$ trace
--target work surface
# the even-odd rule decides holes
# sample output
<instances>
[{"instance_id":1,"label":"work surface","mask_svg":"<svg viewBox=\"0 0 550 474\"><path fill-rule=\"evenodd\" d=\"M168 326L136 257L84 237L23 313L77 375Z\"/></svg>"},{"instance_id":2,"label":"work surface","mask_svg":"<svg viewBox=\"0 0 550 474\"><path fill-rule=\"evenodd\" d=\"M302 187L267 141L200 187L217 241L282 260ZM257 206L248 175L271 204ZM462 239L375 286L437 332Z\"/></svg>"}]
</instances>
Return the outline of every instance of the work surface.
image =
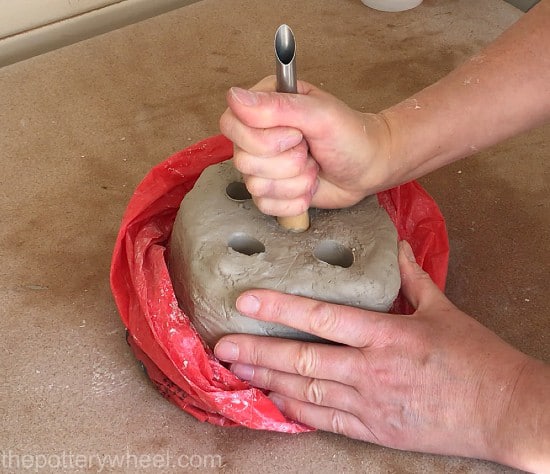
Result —
<instances>
[{"instance_id":1,"label":"work surface","mask_svg":"<svg viewBox=\"0 0 550 474\"><path fill-rule=\"evenodd\" d=\"M285 21L297 35L299 77L330 91L360 111L377 111L432 83L487 43L518 18L521 12L500 0L426 1L414 11L398 14L378 13L363 6L359 0L291 1L267 2L248 0L204 1L153 19L0 70L0 281L1 335L0 430L1 472L17 471L16 465L44 453L50 465L41 472L58 472L57 459L67 471L76 470L77 455L94 457L89 473L100 469L103 455L120 456L120 466L106 464L105 470L136 472L141 455L157 456L157 467L187 459L189 466L211 465L228 472L352 472L502 472L502 467L487 462L395 451L321 432L293 435L214 427L197 421L164 400L147 380L130 353L110 292L108 278L111 253L123 211L136 185L150 168L178 150L218 132L218 119L224 108L226 90L232 85L249 86L274 71L272 48L274 30ZM546 126L420 180L439 204L447 220L451 249L447 294L459 306L515 346L533 356L550 361L548 252L550 211L549 170L550 128Z\"/></svg>"}]
</instances>

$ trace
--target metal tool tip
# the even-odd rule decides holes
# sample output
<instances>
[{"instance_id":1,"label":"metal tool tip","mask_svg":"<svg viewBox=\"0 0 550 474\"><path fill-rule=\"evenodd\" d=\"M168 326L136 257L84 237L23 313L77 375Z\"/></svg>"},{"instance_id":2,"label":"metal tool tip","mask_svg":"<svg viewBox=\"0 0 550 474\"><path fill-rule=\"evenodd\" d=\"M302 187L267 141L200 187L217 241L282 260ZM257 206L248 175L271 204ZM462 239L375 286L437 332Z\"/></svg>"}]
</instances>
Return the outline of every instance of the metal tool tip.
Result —
<instances>
[{"instance_id":1,"label":"metal tool tip","mask_svg":"<svg viewBox=\"0 0 550 474\"><path fill-rule=\"evenodd\" d=\"M294 58L296 48L294 35L290 27L286 24L282 24L277 30L275 36L275 52L278 60L285 65L291 63Z\"/></svg>"}]
</instances>

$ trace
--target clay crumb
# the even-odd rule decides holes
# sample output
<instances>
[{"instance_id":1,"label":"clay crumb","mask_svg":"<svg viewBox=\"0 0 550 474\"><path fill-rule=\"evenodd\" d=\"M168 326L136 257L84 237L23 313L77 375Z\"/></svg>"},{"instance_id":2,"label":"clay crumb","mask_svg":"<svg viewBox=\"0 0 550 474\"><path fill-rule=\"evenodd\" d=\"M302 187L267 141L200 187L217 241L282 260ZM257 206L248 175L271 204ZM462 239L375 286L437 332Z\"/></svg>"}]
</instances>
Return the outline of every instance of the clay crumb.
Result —
<instances>
[{"instance_id":1,"label":"clay crumb","mask_svg":"<svg viewBox=\"0 0 550 474\"><path fill-rule=\"evenodd\" d=\"M418 110L422 108L419 104L418 100L415 98L410 98L412 99L407 99L405 102L406 106L415 109L413 110Z\"/></svg>"},{"instance_id":2,"label":"clay crumb","mask_svg":"<svg viewBox=\"0 0 550 474\"><path fill-rule=\"evenodd\" d=\"M25 288L32 290L39 291L44 290L48 290L49 288L49 287L37 284L30 284L25 286L27 287Z\"/></svg>"},{"instance_id":3,"label":"clay crumb","mask_svg":"<svg viewBox=\"0 0 550 474\"><path fill-rule=\"evenodd\" d=\"M463 85L475 84L479 84L479 78L468 77L463 81Z\"/></svg>"},{"instance_id":4,"label":"clay crumb","mask_svg":"<svg viewBox=\"0 0 550 474\"><path fill-rule=\"evenodd\" d=\"M470 62L477 63L475 64L480 64L484 62L485 60L485 55L483 54L477 54L470 58Z\"/></svg>"}]
</instances>

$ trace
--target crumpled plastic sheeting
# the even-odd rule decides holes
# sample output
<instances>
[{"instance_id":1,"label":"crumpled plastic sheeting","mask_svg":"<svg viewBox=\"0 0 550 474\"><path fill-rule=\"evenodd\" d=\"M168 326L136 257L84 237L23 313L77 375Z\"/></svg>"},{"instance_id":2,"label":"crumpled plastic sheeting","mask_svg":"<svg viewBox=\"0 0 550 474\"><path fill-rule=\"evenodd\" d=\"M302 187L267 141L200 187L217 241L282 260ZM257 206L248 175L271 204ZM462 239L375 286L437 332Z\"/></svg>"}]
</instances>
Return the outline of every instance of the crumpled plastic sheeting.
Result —
<instances>
[{"instance_id":1,"label":"crumpled plastic sheeting","mask_svg":"<svg viewBox=\"0 0 550 474\"><path fill-rule=\"evenodd\" d=\"M111 287L117 307L128 332L127 339L135 355L142 363L149 377L164 397L198 419L222 426L245 426L251 428L293 433L308 431L312 429L286 418L262 391L239 379L216 359L210 349L204 345L187 317L179 307L172 286L165 259L166 248L179 205L205 168L232 157L233 149L232 143L222 136L215 136L198 143L174 155L151 170L137 188L126 209L117 239L111 265ZM378 194L379 203L385 207L396 226L400 239L407 239L411 244L418 262L430 275L440 288L444 288L447 269L449 247L444 220L432 198L415 181ZM391 311L410 314L413 310L400 294Z\"/></svg>"}]
</instances>

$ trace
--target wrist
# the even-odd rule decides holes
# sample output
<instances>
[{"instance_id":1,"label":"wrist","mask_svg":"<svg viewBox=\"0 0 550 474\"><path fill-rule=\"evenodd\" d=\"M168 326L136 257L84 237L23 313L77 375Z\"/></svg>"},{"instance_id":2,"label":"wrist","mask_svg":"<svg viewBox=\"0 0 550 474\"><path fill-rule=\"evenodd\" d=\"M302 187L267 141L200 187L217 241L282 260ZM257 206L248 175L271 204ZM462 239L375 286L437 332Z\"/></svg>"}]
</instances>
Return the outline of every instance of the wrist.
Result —
<instances>
[{"instance_id":1,"label":"wrist","mask_svg":"<svg viewBox=\"0 0 550 474\"><path fill-rule=\"evenodd\" d=\"M416 99L410 98L388 109L379 112L376 116L381 124L380 129L385 131L383 147L388 174L393 186L407 182L420 177L437 168L433 163L437 161L441 151L439 142L436 138L439 133L434 134L430 124L426 124L420 119L419 114L415 107L418 107Z\"/></svg>"},{"instance_id":2,"label":"wrist","mask_svg":"<svg viewBox=\"0 0 550 474\"><path fill-rule=\"evenodd\" d=\"M412 97L382 111L378 114L385 123L389 134L389 160L394 178L400 184L420 177L451 161L447 157L447 148L444 138L446 133L437 119L431 113L426 111L424 103L420 107L418 99Z\"/></svg>"},{"instance_id":3,"label":"wrist","mask_svg":"<svg viewBox=\"0 0 550 474\"><path fill-rule=\"evenodd\" d=\"M366 151L364 172L362 179L362 187L365 191L365 195L370 195L380 191L385 190L402 183L406 181L403 174L404 169L398 158L399 156L394 149L392 128L386 116L382 113L375 114L369 113L362 113L364 135L367 143L361 148Z\"/></svg>"},{"instance_id":4,"label":"wrist","mask_svg":"<svg viewBox=\"0 0 550 474\"><path fill-rule=\"evenodd\" d=\"M503 464L532 472L550 472L550 366L540 361L528 357L508 389L507 400L495 425L495 432L493 448L495 449L493 459Z\"/></svg>"}]
</instances>

